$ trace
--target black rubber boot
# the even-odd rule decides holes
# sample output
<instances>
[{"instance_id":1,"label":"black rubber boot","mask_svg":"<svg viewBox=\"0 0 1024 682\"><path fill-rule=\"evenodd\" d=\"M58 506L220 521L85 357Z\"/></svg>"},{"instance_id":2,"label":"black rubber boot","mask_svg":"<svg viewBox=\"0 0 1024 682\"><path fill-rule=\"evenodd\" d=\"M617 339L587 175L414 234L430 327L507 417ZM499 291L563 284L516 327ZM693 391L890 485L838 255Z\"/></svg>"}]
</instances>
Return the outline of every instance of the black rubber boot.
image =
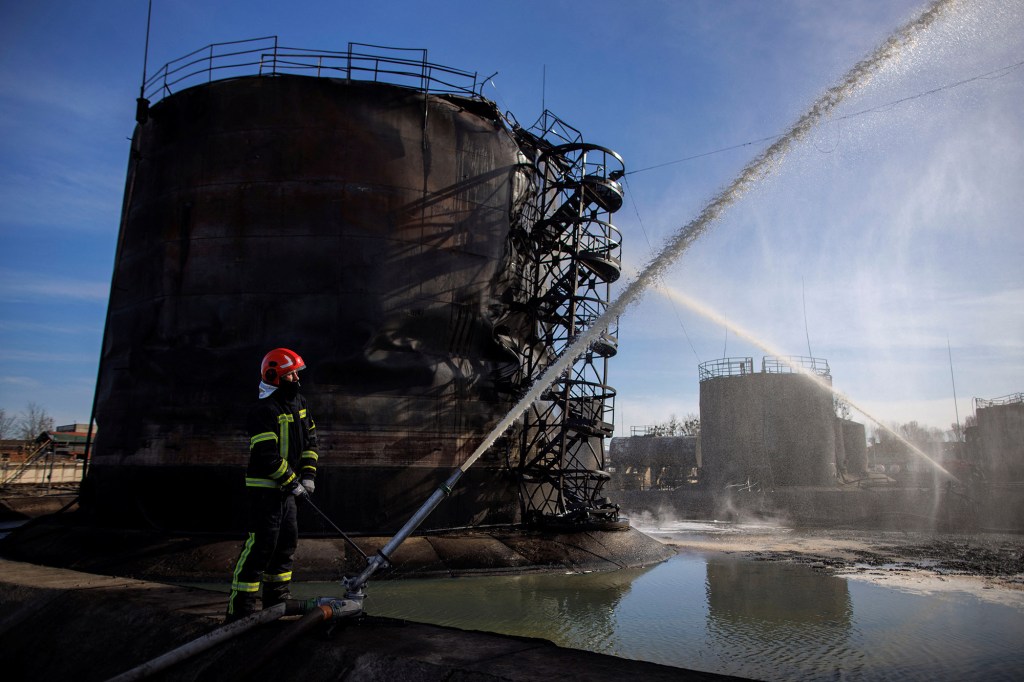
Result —
<instances>
[{"instance_id":1,"label":"black rubber boot","mask_svg":"<svg viewBox=\"0 0 1024 682\"><path fill-rule=\"evenodd\" d=\"M286 582L282 583L264 583L263 587L262 596L263 608L267 608L283 602L292 598L290 592L290 583Z\"/></svg>"},{"instance_id":2,"label":"black rubber boot","mask_svg":"<svg viewBox=\"0 0 1024 682\"><path fill-rule=\"evenodd\" d=\"M258 600L255 593L247 593L239 592L234 594L230 597L227 611L224 620L224 624L230 623L250 615L258 611Z\"/></svg>"}]
</instances>

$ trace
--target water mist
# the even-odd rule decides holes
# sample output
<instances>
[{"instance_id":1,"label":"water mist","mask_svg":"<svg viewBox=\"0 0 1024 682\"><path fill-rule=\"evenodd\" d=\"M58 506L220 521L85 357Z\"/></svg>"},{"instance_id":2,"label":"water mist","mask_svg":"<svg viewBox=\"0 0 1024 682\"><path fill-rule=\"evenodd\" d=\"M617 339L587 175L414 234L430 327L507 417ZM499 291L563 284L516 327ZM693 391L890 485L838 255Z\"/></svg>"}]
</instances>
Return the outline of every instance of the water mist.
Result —
<instances>
[{"instance_id":1,"label":"water mist","mask_svg":"<svg viewBox=\"0 0 1024 682\"><path fill-rule=\"evenodd\" d=\"M630 305L639 300L645 291L656 283L666 270L733 204L778 166L792 146L804 138L815 125L867 82L884 65L895 60L912 44L919 33L926 30L942 17L958 0L938 0L916 18L900 28L869 56L859 62L813 103L788 131L744 168L731 184L710 200L697 217L679 229L660 251L608 306L589 328L579 335L535 381L524 395L481 442L467 460L442 483L394 536L371 558L361 575L345 580L347 596L362 603L364 585L377 570L388 563L392 554L451 492L461 477L530 407L605 331Z\"/></svg>"},{"instance_id":2,"label":"water mist","mask_svg":"<svg viewBox=\"0 0 1024 682\"><path fill-rule=\"evenodd\" d=\"M712 321L725 327L734 334L754 345L767 354L774 356L793 372L805 376L819 386L847 403L869 420L906 446L911 453L925 461L940 475L946 478L960 482L955 476L922 450L857 403L847 394L841 391L818 375L795 363L788 360L785 355L736 323L696 300L660 283L656 289L667 297L683 305L692 311Z\"/></svg>"},{"instance_id":3,"label":"water mist","mask_svg":"<svg viewBox=\"0 0 1024 682\"><path fill-rule=\"evenodd\" d=\"M833 86L820 96L798 120L774 143L747 165L731 183L708 202L698 216L677 231L643 269L609 305L603 314L583 333L547 368L526 393L483 441L460 468L463 473L533 404L548 387L574 363L614 320L642 296L689 247L733 204L758 183L764 180L782 161L789 150L812 130L814 126L860 88L867 84L875 73L886 64L895 60L914 43L916 37L948 13L959 0L937 0L914 19L902 26L868 56L856 64Z\"/></svg>"}]
</instances>

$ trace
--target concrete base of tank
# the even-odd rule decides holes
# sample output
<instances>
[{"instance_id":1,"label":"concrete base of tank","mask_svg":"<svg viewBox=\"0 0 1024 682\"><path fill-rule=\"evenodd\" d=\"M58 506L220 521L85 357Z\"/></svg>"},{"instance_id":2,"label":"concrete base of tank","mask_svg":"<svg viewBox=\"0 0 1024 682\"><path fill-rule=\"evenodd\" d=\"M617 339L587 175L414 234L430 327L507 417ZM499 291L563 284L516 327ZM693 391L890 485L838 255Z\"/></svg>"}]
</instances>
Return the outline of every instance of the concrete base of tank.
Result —
<instances>
[{"instance_id":1,"label":"concrete base of tank","mask_svg":"<svg viewBox=\"0 0 1024 682\"><path fill-rule=\"evenodd\" d=\"M711 490L693 486L669 490L615 491L609 494L638 527L670 520L771 521L798 527L838 527L854 529L905 530L1024 532L1024 483L992 484L976 489L946 486L899 486L882 482L872 487L781 487L771 491L733 489Z\"/></svg>"},{"instance_id":2,"label":"concrete base of tank","mask_svg":"<svg viewBox=\"0 0 1024 682\"><path fill-rule=\"evenodd\" d=\"M671 557L675 551L623 523L619 530L592 530L576 532L545 532L513 527L495 527L436 532L410 537L391 555L391 568L377 572L373 580L408 577L432 577L552 571L596 571L653 565ZM242 545L243 537L207 536L178 536L152 531L98 527L85 524L77 512L37 517L0 541L0 555L8 559L89 572L153 580L192 583L228 581ZM390 537L352 537L353 545L338 537L301 537L296 557L294 581L331 581L359 573L367 565L364 555L371 556L386 544Z\"/></svg>"},{"instance_id":3,"label":"concrete base of tank","mask_svg":"<svg viewBox=\"0 0 1024 682\"><path fill-rule=\"evenodd\" d=\"M558 647L548 641L475 632L365 616L341 620L295 638L277 652L273 645L298 625L293 616L250 629L174 665L151 679L180 680L263 679L309 682L321 680L535 680L559 677L593 680L725 680L734 678ZM220 627L224 605L223 595L196 589L0 560L0 667L6 680L108 680L208 634Z\"/></svg>"}]
</instances>

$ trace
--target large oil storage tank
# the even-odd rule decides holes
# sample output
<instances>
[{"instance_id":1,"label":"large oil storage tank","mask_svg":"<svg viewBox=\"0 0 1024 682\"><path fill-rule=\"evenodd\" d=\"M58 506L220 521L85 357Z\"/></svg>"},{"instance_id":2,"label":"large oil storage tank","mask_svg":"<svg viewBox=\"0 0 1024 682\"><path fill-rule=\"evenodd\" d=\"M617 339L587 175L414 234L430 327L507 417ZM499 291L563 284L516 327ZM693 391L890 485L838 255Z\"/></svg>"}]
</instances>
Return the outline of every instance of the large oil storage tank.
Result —
<instances>
[{"instance_id":1,"label":"large oil storage tank","mask_svg":"<svg viewBox=\"0 0 1024 682\"><path fill-rule=\"evenodd\" d=\"M518 229L518 207L530 199L525 158L493 105L482 98L432 93L428 89L318 74L215 79L168 94L151 106L142 99L133 141L97 390L96 417L100 428L83 494L83 507L102 519L142 518L150 526L177 530L237 528L244 513L239 480L248 455L243 416L256 399L260 360L267 350L284 345L301 352L307 363L302 385L320 430L318 497L328 515L350 531L390 532L399 526L479 443L511 405L507 382L521 360L508 347L530 345L525 318L508 314L522 288L520 261L508 235ZM519 514L515 482L502 455L486 455L468 472L457 490L423 527L514 522Z\"/></svg>"},{"instance_id":2,"label":"large oil storage tank","mask_svg":"<svg viewBox=\"0 0 1024 682\"><path fill-rule=\"evenodd\" d=\"M518 523L578 528L593 522L619 528L618 507L604 497L604 439L613 431L613 390L606 383L607 359L615 353L617 329L610 327L501 439L491 432L571 339L600 316L619 271L620 236L607 217L622 205L623 160L612 151L583 141L581 133L546 111L526 129L480 94L484 81L469 73L409 58L408 51L350 44L347 53L282 48L275 37L212 45L169 63L144 83L136 118L94 409L100 429L82 491L82 509L100 522L186 532L238 530L244 518L243 473L249 450L243 417L256 399L259 362L268 349L284 346L299 351L309 365L301 380L320 433L317 497L322 511L352 532L393 533L483 442L492 443L422 529Z\"/></svg>"},{"instance_id":3,"label":"large oil storage tank","mask_svg":"<svg viewBox=\"0 0 1024 682\"><path fill-rule=\"evenodd\" d=\"M755 372L752 358L725 358L704 363L700 367L700 402L702 465L701 480L711 487L740 486L769 490L785 486L827 486L835 484L835 416L830 386L831 378L826 360L812 358L786 358L764 357L760 371Z\"/></svg>"},{"instance_id":4,"label":"large oil storage tank","mask_svg":"<svg viewBox=\"0 0 1024 682\"><path fill-rule=\"evenodd\" d=\"M969 439L973 446L975 459L990 481L1001 483L1024 481L1024 392L993 399L975 398L976 426L970 427Z\"/></svg>"}]
</instances>

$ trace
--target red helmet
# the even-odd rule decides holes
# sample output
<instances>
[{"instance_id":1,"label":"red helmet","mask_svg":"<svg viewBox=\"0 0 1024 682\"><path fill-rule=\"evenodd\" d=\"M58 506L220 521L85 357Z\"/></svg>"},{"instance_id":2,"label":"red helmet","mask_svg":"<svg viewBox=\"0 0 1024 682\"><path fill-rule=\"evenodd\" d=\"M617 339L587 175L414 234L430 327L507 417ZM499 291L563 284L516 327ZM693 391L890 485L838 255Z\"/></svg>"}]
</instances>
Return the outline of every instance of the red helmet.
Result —
<instances>
[{"instance_id":1,"label":"red helmet","mask_svg":"<svg viewBox=\"0 0 1024 682\"><path fill-rule=\"evenodd\" d=\"M278 348L268 352L262 360L261 375L263 381L274 386L279 386L280 376L306 368L302 358L295 352L286 348Z\"/></svg>"}]
</instances>

